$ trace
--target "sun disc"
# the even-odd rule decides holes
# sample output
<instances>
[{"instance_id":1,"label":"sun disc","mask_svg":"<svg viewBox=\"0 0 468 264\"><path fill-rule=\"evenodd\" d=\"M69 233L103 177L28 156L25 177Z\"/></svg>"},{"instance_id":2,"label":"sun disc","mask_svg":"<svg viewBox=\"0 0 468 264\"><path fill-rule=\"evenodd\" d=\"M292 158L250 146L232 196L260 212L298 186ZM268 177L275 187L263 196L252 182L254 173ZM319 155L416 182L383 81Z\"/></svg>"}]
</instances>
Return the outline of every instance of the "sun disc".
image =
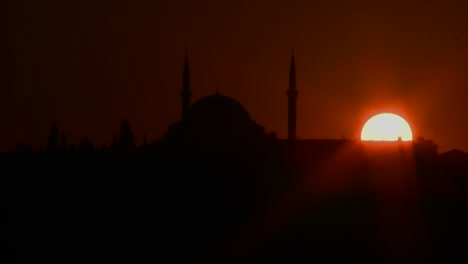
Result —
<instances>
[{"instance_id":1,"label":"sun disc","mask_svg":"<svg viewBox=\"0 0 468 264\"><path fill-rule=\"evenodd\" d=\"M367 121L363 127L361 133L361 141L397 141L399 140L404 141L412 141L413 137L411 129L407 121L401 117L397 115L389 113L383 113L374 116Z\"/></svg>"}]
</instances>

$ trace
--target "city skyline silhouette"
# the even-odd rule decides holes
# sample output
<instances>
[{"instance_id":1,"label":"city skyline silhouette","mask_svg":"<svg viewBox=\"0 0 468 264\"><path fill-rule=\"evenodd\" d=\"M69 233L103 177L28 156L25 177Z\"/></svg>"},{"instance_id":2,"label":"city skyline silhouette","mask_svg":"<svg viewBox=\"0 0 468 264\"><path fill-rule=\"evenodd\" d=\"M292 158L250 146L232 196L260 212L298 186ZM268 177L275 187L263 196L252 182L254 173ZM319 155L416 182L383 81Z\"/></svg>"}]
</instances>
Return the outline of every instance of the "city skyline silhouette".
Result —
<instances>
[{"instance_id":1,"label":"city skyline silhouette","mask_svg":"<svg viewBox=\"0 0 468 264\"><path fill-rule=\"evenodd\" d=\"M241 103L228 96L220 94L218 86L216 88L213 94L201 98L194 102L195 108L195 112L200 112L199 116L207 116L215 112L219 116L214 119L204 121L195 119L193 122L197 123L204 122L210 122L217 124L225 119L228 123L235 119L239 120L245 118L251 120L249 112ZM301 139L296 136L297 124L297 105L298 91L296 87L296 75L294 53L292 48L289 75L289 84L286 93L288 103L287 112L287 135L286 139L291 142L293 141L310 140L310 139ZM193 119L191 97L192 93L190 79L189 57L186 48L182 76L182 88L180 92L180 121L170 124L162 137L149 142L155 142L167 139L168 134L173 134L174 127L181 126L179 123L183 122L189 115ZM60 140L61 148L68 148L67 137L65 131L59 131L57 122L51 122L47 141L42 141L36 150L40 151L53 149L58 150L60 133ZM131 132L131 142L127 148L148 144L147 132L144 132L143 139L140 144L135 143L133 132L128 120L120 120L120 134L124 126L127 134ZM243 127L246 121L227 125L230 131L238 131L233 133L244 133L235 126ZM104 143L99 146L99 142L95 147L100 148L105 148L109 145L116 145L121 143L116 142L116 134L113 133L111 144ZM28 149L33 150L35 148L23 142L18 142L15 149ZM89 140L89 144L93 144L90 140L88 136L83 136L77 144L70 144L73 148ZM360 141L360 133L356 133L352 138L342 137L341 139ZM265 128L252 119L253 125L265 133ZM277 136L276 131L269 132L270 137L280 140ZM416 134L415 140L425 140L425 138ZM377 110L373 113L387 113L381 110ZM325 138L329 140L341 140L337 138ZM457 148L449 151L460 151ZM55 143L50 139L54 137ZM197 105L204 105L202 108ZM399 113L399 111L394 111L394 113ZM43 142L48 143L45 146ZM216 136L214 134L209 137ZM414 128L414 125L410 127ZM367 116L372 117L372 115Z\"/></svg>"},{"instance_id":2,"label":"city skyline silhouette","mask_svg":"<svg viewBox=\"0 0 468 264\"><path fill-rule=\"evenodd\" d=\"M0 263L330 263L463 263L468 261L468 136L468 1L426 1L420 0L292 1L270 0L225 2L208 0L134 1L113 0L68 2L23 0L7 1L4 67L0 103L0 209L4 214L0 227L2 253Z\"/></svg>"},{"instance_id":3,"label":"city skyline silhouette","mask_svg":"<svg viewBox=\"0 0 468 264\"><path fill-rule=\"evenodd\" d=\"M354 5L328 3L320 0L314 4L297 1L284 6L278 1L265 3L259 2L247 7L247 2L238 2L227 10L222 3L183 1L179 4L168 2L160 5L147 1L127 5L120 1L106 1L90 6L86 3L57 5L56 1L48 0L38 4L27 0L24 5L10 1L8 7L6 44L4 93L0 100L2 127L0 151L14 150L16 143L23 142L37 147L45 141L50 123L57 122L67 134L69 141L77 145L84 135L97 144L110 144L121 120L126 119L132 124L137 142L142 142L145 132L151 141L161 138L170 124L178 120L180 80L185 47L190 55L192 75L192 102L214 92L217 84L221 93L241 101L252 117L281 138L287 137L284 91L288 84L288 73L291 47L296 50L297 86L302 92L298 102L297 131L298 138L356 138L364 118L375 111L400 111L415 128L415 134L435 140L443 152L455 149L467 151L465 103L467 81L465 77L468 33L463 12L464 2L420 4L418 0L385 2L361 1Z\"/></svg>"},{"instance_id":4,"label":"city skyline silhouette","mask_svg":"<svg viewBox=\"0 0 468 264\"><path fill-rule=\"evenodd\" d=\"M175 263L230 263L283 262L302 263L318 260L332 261L359 260L363 262L401 262L436 263L468 258L461 248L468 232L464 224L468 217L464 209L468 201L467 192L468 154L458 150L440 153L434 141L418 137L411 141L364 141L349 139L301 139L296 137L296 102L299 92L295 84L296 75L293 55L291 59L289 85L284 97L288 102L288 138L282 140L256 122L241 103L217 91L191 103L190 69L186 55L180 91L180 119L169 126L163 139L151 141L145 137L142 144L137 144L130 122L121 120L119 133L114 133L112 144L97 145L85 135L78 144L68 143L67 136L57 123L51 123L47 143L36 150L26 144L18 144L15 151L0 155L4 175L2 179L8 199L3 208L7 213L5 242L9 253L3 259L21 264L43 259L58 263L64 259L81 262L91 258L117 262L140 261L160 261L169 258Z\"/></svg>"}]
</instances>

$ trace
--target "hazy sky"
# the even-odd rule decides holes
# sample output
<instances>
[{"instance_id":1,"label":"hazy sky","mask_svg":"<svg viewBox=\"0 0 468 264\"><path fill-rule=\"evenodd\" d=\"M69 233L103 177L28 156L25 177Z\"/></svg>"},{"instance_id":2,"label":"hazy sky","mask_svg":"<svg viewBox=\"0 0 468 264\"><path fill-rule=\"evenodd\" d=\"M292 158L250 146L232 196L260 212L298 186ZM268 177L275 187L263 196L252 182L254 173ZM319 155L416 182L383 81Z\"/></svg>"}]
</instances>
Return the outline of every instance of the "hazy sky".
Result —
<instances>
[{"instance_id":1,"label":"hazy sky","mask_svg":"<svg viewBox=\"0 0 468 264\"><path fill-rule=\"evenodd\" d=\"M144 131L151 141L160 138L170 124L178 120L181 114L181 95L184 48L188 49L191 76L192 102L215 91L216 84L221 94L233 97L244 105L253 119L281 137L286 138L288 73L292 46L295 50L298 96L298 124L297 133L299 138L355 138L359 133L364 119L373 113L389 110L402 114L412 125L415 135L434 140L443 151L458 148L468 152L468 2L444 0L396 1L344 1L336 0L310 1L246 0L226 1L212 0L124 1L120 0L88 1L14 0L6 5L6 33L2 35L6 43L2 86L0 97L0 150L11 150L17 142L29 143L36 147L47 139L50 122L56 121L72 143L76 143L85 135L98 144L111 142L113 133L118 133L120 119L130 120L138 144L142 142Z\"/></svg>"}]
</instances>

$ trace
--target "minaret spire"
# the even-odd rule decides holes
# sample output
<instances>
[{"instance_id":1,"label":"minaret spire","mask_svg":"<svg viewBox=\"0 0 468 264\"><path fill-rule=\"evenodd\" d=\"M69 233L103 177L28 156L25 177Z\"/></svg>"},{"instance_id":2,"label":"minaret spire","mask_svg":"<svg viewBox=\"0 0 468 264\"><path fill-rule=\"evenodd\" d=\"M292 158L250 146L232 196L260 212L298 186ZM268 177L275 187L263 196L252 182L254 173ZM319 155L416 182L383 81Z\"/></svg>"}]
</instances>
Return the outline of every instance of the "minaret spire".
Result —
<instances>
[{"instance_id":1,"label":"minaret spire","mask_svg":"<svg viewBox=\"0 0 468 264\"><path fill-rule=\"evenodd\" d=\"M296 112L297 106L296 104L298 93L296 89L296 76L294 56L294 50L293 48L292 53L289 78L289 88L287 92L288 100L288 141L292 141L296 140Z\"/></svg>"},{"instance_id":2,"label":"minaret spire","mask_svg":"<svg viewBox=\"0 0 468 264\"><path fill-rule=\"evenodd\" d=\"M188 59L187 50L186 48L185 53L184 69L183 74L183 85L181 93L182 105L182 119L185 119L189 111L190 107L190 100L191 96L190 85L190 79L189 70Z\"/></svg>"}]
</instances>

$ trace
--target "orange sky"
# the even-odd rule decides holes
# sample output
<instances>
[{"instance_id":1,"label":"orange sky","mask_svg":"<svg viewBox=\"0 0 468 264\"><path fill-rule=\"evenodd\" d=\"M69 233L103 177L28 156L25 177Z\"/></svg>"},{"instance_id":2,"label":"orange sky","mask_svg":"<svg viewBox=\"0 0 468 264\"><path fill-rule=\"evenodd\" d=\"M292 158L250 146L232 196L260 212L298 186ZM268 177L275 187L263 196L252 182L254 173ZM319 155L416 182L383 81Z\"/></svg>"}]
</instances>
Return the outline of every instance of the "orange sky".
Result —
<instances>
[{"instance_id":1,"label":"orange sky","mask_svg":"<svg viewBox=\"0 0 468 264\"><path fill-rule=\"evenodd\" d=\"M160 138L169 124L179 119L184 49L188 48L193 101L214 92L217 84L221 94L230 96L241 102L256 121L283 138L286 134L287 88L291 47L295 48L298 96L298 138L356 138L364 119L372 113L390 109L402 114L415 129L413 134L434 140L442 151L458 148L468 152L468 3L464 1L365 1L280 1L274 0L248 1L190 1L186 0L150 1L79 1L73 4L50 0L40 1L9 1L6 10L7 28L2 90L0 98L0 150L11 150L17 142L25 142L37 146L46 140L50 122L56 120L73 144L85 135L98 144L111 142L113 134L118 132L119 122L124 118L130 121L138 143L142 142L144 131L151 140Z\"/></svg>"}]
</instances>

